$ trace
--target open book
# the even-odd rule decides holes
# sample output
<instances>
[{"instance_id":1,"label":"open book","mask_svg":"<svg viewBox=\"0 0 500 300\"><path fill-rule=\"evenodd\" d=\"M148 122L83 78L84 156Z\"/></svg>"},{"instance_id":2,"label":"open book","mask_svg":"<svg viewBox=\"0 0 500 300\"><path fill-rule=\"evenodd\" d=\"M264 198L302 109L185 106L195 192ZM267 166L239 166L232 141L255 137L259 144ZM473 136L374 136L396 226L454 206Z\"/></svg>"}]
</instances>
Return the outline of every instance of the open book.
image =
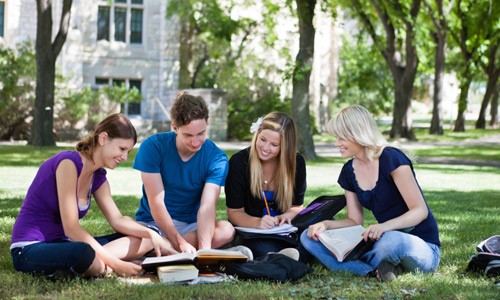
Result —
<instances>
[{"instance_id":1,"label":"open book","mask_svg":"<svg viewBox=\"0 0 500 300\"><path fill-rule=\"evenodd\" d=\"M327 230L319 234L318 238L321 243L336 257L339 262L359 259L363 254L367 252L373 247L374 241L370 240L364 241L361 235L365 229L360 225Z\"/></svg>"},{"instance_id":2,"label":"open book","mask_svg":"<svg viewBox=\"0 0 500 300\"><path fill-rule=\"evenodd\" d=\"M148 257L143 261L141 265L144 270L150 272L155 272L157 267L170 265L193 264L201 270L214 269L228 263L237 262L247 262L248 257L239 251L233 251L221 249L202 249L194 253L179 253L166 256L154 257Z\"/></svg>"},{"instance_id":3,"label":"open book","mask_svg":"<svg viewBox=\"0 0 500 300\"><path fill-rule=\"evenodd\" d=\"M292 225L285 223L279 226L274 226L273 228L267 229L252 228L246 227L235 227L236 230L240 232L249 233L266 234L270 234L287 235L298 230L298 228Z\"/></svg>"}]
</instances>

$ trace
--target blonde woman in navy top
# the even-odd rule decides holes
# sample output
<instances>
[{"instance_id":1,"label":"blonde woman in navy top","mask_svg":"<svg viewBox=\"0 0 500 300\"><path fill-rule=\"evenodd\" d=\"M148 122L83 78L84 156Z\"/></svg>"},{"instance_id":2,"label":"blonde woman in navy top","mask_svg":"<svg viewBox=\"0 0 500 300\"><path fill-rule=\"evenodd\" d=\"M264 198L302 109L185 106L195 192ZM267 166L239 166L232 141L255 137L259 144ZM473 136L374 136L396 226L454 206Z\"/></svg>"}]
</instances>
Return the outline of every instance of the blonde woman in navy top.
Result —
<instances>
[{"instance_id":1,"label":"blonde woman in navy top","mask_svg":"<svg viewBox=\"0 0 500 300\"><path fill-rule=\"evenodd\" d=\"M398 149L390 146L377 127L371 114L361 106L353 105L343 109L328 123L328 131L336 136L335 146L339 148L342 157L351 159L344 165L337 181L345 191L347 203L347 218L342 220L325 221L312 225L301 235L301 242L308 251L333 271L347 271L355 274L364 275L372 274L383 280L393 280L401 272L434 272L438 266L440 259L440 243L437 223L426 201L423 193L416 179L412 163L406 155ZM340 263L318 240L318 235L325 230L363 224L364 220L364 208L372 211L377 223L365 224L364 240L371 239L375 241L373 249L357 260Z\"/></svg>"}]
</instances>

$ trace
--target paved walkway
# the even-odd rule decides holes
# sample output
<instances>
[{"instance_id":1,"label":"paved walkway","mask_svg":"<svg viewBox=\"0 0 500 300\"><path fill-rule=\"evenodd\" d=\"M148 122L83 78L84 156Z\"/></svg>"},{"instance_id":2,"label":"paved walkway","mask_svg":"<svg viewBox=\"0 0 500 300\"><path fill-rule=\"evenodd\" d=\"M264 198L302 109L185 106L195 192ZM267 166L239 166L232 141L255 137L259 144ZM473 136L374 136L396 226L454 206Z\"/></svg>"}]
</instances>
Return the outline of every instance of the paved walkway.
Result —
<instances>
[{"instance_id":1,"label":"paved walkway","mask_svg":"<svg viewBox=\"0 0 500 300\"><path fill-rule=\"evenodd\" d=\"M476 139L458 141L457 142L451 141L421 142L401 142L401 147L408 150L421 149L450 146L460 147L469 146L478 146L482 145L489 146L496 146L500 147L500 134ZM457 158L435 157L417 157L416 161L420 163L439 164L462 165L483 166L487 166L500 168L500 160L496 161L492 160L468 159L466 160ZM340 153L333 143L317 142L315 145L316 154L321 157L340 157ZM242 149L250 145L250 142L216 142L223 150L237 150Z\"/></svg>"}]
</instances>

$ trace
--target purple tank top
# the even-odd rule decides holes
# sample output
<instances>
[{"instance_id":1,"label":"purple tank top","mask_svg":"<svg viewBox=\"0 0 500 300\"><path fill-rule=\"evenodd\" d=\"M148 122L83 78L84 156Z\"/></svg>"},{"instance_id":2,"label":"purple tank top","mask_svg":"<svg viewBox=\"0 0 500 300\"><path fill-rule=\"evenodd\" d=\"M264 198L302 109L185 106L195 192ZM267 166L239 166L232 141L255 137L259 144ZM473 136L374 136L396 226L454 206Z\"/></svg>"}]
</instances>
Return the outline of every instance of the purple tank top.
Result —
<instances>
[{"instance_id":1,"label":"purple tank top","mask_svg":"<svg viewBox=\"0 0 500 300\"><path fill-rule=\"evenodd\" d=\"M56 170L60 162L65 159L71 160L76 166L78 178L80 176L83 165L81 157L77 151L63 151L45 161L40 167L33 181L28 190L18 216L15 222L12 233L11 243L21 242L42 241L48 242L57 240L66 239L61 220L57 194L56 177ZM106 172L102 167L94 173L91 189L91 195L106 181ZM90 206L90 204L84 209L79 211L79 219L85 216ZM77 201L77 195L75 190L75 201Z\"/></svg>"}]
</instances>

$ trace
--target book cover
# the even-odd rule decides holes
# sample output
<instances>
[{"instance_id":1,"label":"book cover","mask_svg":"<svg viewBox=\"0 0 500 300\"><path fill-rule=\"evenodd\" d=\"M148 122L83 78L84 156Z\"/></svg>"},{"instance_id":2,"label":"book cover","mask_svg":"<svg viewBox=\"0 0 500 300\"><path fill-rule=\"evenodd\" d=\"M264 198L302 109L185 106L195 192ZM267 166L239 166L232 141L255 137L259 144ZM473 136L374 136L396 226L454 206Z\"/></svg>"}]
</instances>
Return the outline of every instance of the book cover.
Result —
<instances>
[{"instance_id":1,"label":"book cover","mask_svg":"<svg viewBox=\"0 0 500 300\"><path fill-rule=\"evenodd\" d=\"M319 241L341 262L359 259L363 254L370 250L373 246L374 241L370 240L368 241L364 241L361 235L365 229L360 225L327 230L321 233L318 237Z\"/></svg>"},{"instance_id":2,"label":"book cover","mask_svg":"<svg viewBox=\"0 0 500 300\"><path fill-rule=\"evenodd\" d=\"M199 271L194 265L190 264L183 264L181 265L171 265L158 267L157 270L158 278L161 283L168 283L188 281L196 279L198 277Z\"/></svg>"}]
</instances>

